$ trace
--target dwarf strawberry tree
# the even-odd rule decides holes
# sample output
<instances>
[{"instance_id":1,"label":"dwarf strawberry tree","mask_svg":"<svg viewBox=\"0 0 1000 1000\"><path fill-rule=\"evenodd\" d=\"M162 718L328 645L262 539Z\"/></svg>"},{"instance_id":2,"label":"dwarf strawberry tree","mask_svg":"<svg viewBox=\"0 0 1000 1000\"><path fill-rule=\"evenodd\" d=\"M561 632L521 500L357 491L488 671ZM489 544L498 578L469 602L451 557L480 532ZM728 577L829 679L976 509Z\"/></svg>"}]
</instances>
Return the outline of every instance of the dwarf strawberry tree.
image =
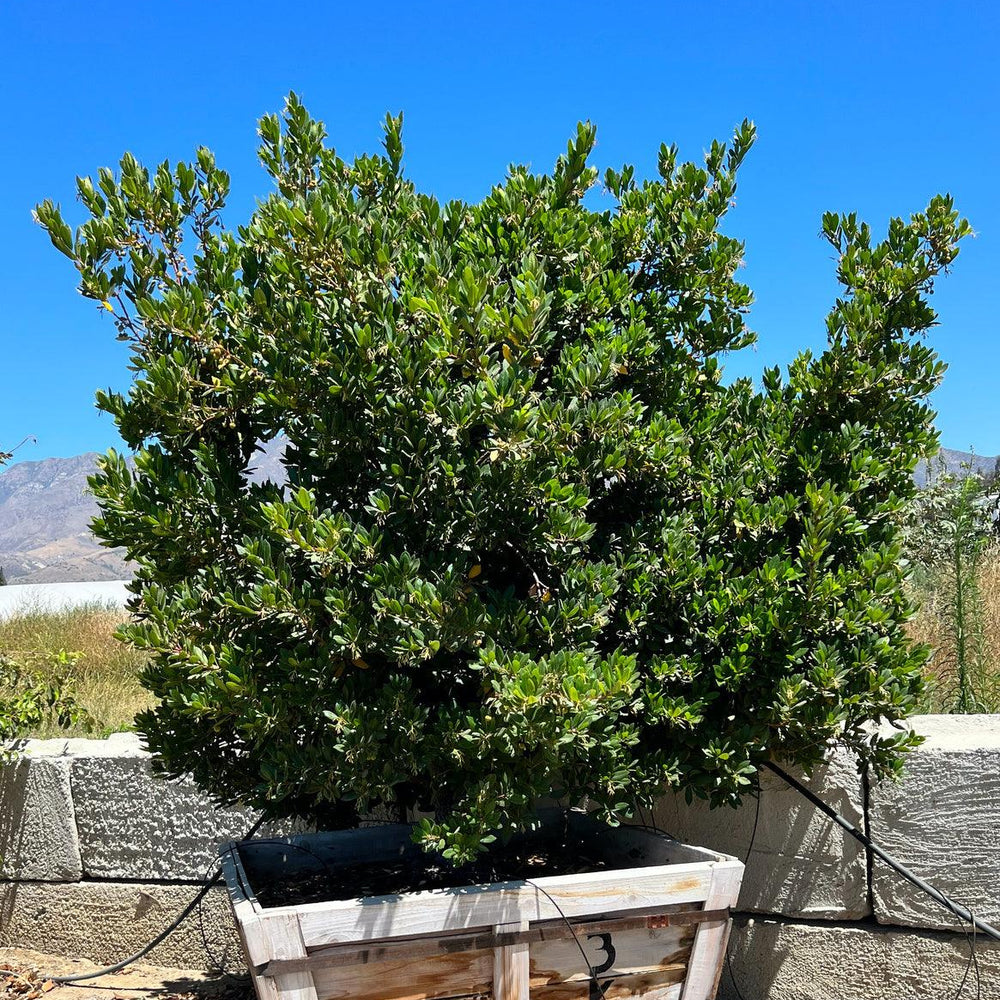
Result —
<instances>
[{"instance_id":1,"label":"dwarf strawberry tree","mask_svg":"<svg viewBox=\"0 0 1000 1000\"><path fill-rule=\"evenodd\" d=\"M584 204L599 174L588 162L596 131L583 124L548 176L517 167L478 204L438 202L403 177L400 118L386 118L383 155L342 160L293 94L282 117L262 118L260 156L275 189L238 230L222 222L229 180L204 148L193 162L145 169L131 156L77 185L89 218L73 231L50 201L37 206L37 218L79 271L81 293L102 303L131 347L135 378L129 394L99 393L136 462L110 451L92 485L102 508L94 530L137 564L133 620L122 636L152 657L144 681L160 700L138 723L167 774L191 773L215 798L342 824L377 805L432 811L417 836L458 859L529 821L538 799L586 800L611 821L651 802L665 785L733 803L770 754L809 767L838 741L882 773L897 768L908 737L879 735L869 722L900 719L916 703L924 653L908 644L897 525L915 464L936 442L926 398L944 369L920 337L936 320L926 297L969 228L943 196L878 240L853 216L826 215L822 230L836 251L842 292L827 319L827 351L763 373L762 385L723 379L720 358L755 341L745 319L753 296L736 278L744 246L719 231L755 130L745 121L729 144L713 143L702 165L679 162L675 147L660 148L658 180L637 182L631 167L605 174L612 209ZM284 435L287 486L247 478L260 445Z\"/></svg>"}]
</instances>

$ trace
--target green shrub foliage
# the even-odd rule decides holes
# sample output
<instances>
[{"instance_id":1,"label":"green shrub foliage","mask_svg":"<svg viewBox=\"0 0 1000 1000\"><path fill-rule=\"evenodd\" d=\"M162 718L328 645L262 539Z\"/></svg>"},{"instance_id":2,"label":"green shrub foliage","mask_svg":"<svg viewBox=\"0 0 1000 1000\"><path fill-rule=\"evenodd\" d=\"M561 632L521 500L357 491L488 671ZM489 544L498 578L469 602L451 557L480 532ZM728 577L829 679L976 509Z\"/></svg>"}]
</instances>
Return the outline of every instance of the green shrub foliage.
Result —
<instances>
[{"instance_id":1,"label":"green shrub foliage","mask_svg":"<svg viewBox=\"0 0 1000 1000\"><path fill-rule=\"evenodd\" d=\"M17 741L48 723L65 730L78 726L89 733L98 721L77 701L73 676L80 654L61 650L39 655L5 651L0 651L0 767L16 759Z\"/></svg>"},{"instance_id":2,"label":"green shrub foliage","mask_svg":"<svg viewBox=\"0 0 1000 1000\"><path fill-rule=\"evenodd\" d=\"M986 630L986 606L980 587L980 575L987 558L997 556L997 534L998 500L995 475L985 476L966 463L957 474L941 469L935 476L933 466L928 463L928 482L917 493L903 522L903 553L918 568L911 581L925 610L936 618L937 636L929 663L934 681L929 690L931 706L959 713L988 713L1000 706L1000 680L989 658Z\"/></svg>"},{"instance_id":3,"label":"green shrub foliage","mask_svg":"<svg viewBox=\"0 0 1000 1000\"><path fill-rule=\"evenodd\" d=\"M16 741L49 720L64 729L79 725L88 731L94 726L94 719L75 700L72 672L79 655L62 650L39 658L0 649L0 768L16 758ZM0 449L0 468L13 457L13 452ZM6 585L6 576L0 566L0 586Z\"/></svg>"},{"instance_id":4,"label":"green shrub foliage","mask_svg":"<svg viewBox=\"0 0 1000 1000\"><path fill-rule=\"evenodd\" d=\"M835 739L883 772L895 769L908 739L876 735L869 722L903 717L919 692L922 653L907 645L897 524L916 462L935 442L926 398L944 369L919 336L936 320L926 296L969 228L943 196L879 241L852 215L823 217L844 291L827 318L828 350L763 373L762 387L723 380L720 357L754 342L745 320L753 295L736 277L744 246L720 231L755 130L745 121L729 144L713 143L702 165L678 162L676 147L661 147L658 180L638 182L631 167L606 172L609 210L584 201L599 174L588 162L596 130L582 124L549 176L516 167L479 204L439 203L402 176L401 118L386 117L383 155L342 160L293 94L283 115L262 118L260 157L277 188L235 232L220 219L230 182L204 148L193 163L146 170L131 156L77 185L90 218L74 232L49 201L35 210L55 245L77 264L82 294L102 302L131 346L136 377L129 394L99 393L136 462L109 452L92 484L103 510L95 531L137 563L135 621L122 635L153 658L144 681L162 701L139 725L167 774L189 772L217 798L341 823L377 805L430 812L417 836L459 858L526 822L539 799L586 800L612 821L651 801L665 784L732 803L750 788L757 764L772 754L809 767ZM259 443L285 435L288 488L247 480Z\"/></svg>"}]
</instances>

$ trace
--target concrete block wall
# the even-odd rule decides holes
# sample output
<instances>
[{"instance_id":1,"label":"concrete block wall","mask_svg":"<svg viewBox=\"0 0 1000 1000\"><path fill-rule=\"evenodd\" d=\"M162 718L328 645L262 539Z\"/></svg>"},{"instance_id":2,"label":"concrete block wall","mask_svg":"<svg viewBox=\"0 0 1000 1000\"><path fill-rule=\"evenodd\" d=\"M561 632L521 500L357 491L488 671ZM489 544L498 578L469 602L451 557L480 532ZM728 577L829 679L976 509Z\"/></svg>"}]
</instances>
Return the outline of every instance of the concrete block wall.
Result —
<instances>
[{"instance_id":1,"label":"concrete block wall","mask_svg":"<svg viewBox=\"0 0 1000 1000\"><path fill-rule=\"evenodd\" d=\"M869 809L870 836L881 846L949 896L955 897L985 921L1000 926L1000 715L925 717L916 721L916 727L927 739L908 765L902 784L884 783L873 789ZM872 889L874 911L878 922L954 931L956 918L908 883L894 877L883 865L874 867ZM1000 980L996 981L996 995L1000 998Z\"/></svg>"},{"instance_id":2,"label":"concrete block wall","mask_svg":"<svg viewBox=\"0 0 1000 1000\"><path fill-rule=\"evenodd\" d=\"M110 964L129 956L158 934L192 899L215 867L218 844L244 836L255 819L249 810L215 808L190 781L167 781L151 775L149 756L134 734L116 734L106 740L64 739L25 742L18 760L0 773L0 946L23 947ZM149 962L184 968L209 967L213 957L228 967L241 968L241 959L227 899L222 889L213 889L200 909L149 955Z\"/></svg>"},{"instance_id":3,"label":"concrete block wall","mask_svg":"<svg viewBox=\"0 0 1000 1000\"><path fill-rule=\"evenodd\" d=\"M822 815L774 774L763 773L759 806L752 800L737 810L710 810L704 803L685 804L681 796L667 796L656 812L657 825L682 840L731 853L745 860L746 870L731 945L731 969L724 972L719 997L728 1000L743 997L776 1000L903 1000L956 994L968 967L970 996L976 996L975 963L970 964L970 928L877 860L869 863L862 845ZM838 751L804 783L897 860L988 922L1000 927L1000 716L996 715L914 717L909 723L926 741L908 758L902 781L867 782L848 754ZM983 997L1000 998L1000 945L979 934L974 941ZM758 831L748 857L755 817Z\"/></svg>"},{"instance_id":4,"label":"concrete block wall","mask_svg":"<svg viewBox=\"0 0 1000 1000\"><path fill-rule=\"evenodd\" d=\"M868 885L866 853L860 844L818 812L801 795L770 772L762 772L760 802L749 801L739 809L711 809L703 802L686 803L682 795L665 796L655 813L655 825L679 839L733 855L745 861L746 867L740 899L740 910L757 913L776 913L793 918L855 920L871 915ZM840 750L810 777L796 776L858 828L864 825L864 787L854 762Z\"/></svg>"},{"instance_id":5,"label":"concrete block wall","mask_svg":"<svg viewBox=\"0 0 1000 1000\"><path fill-rule=\"evenodd\" d=\"M31 741L0 777L0 946L27 947L109 963L120 960L157 934L189 901L214 865L218 844L244 835L255 818L245 809L217 809L189 782L153 778L149 758L134 735L121 734L104 741L74 740ZM667 795L656 810L657 825L684 840L746 858L747 869L731 946L731 974L724 974L719 997L888 1000L955 994L969 961L969 940L955 918L919 894L877 861L871 865L860 845L769 772L763 776L759 810L752 800L738 810L714 810ZM1000 716L925 717L912 720L927 741L910 759L902 783L868 783L848 755L837 751L808 781L814 790L888 851L988 921L1000 923ZM207 898L200 916L190 918L149 956L153 962L180 967L208 967L211 955L235 969L241 962L225 895L217 888ZM975 943L984 996L1000 996L1000 948L979 937ZM746 856L756 819L753 850Z\"/></svg>"},{"instance_id":6,"label":"concrete block wall","mask_svg":"<svg viewBox=\"0 0 1000 1000\"><path fill-rule=\"evenodd\" d=\"M975 965L970 962L970 942L964 935L880 925L827 922L805 923L779 919L737 917L734 922L727 965L724 969L717 1000L871 1000L931 1000L937 998L996 1000L1000 995L1000 944L977 937Z\"/></svg>"}]
</instances>

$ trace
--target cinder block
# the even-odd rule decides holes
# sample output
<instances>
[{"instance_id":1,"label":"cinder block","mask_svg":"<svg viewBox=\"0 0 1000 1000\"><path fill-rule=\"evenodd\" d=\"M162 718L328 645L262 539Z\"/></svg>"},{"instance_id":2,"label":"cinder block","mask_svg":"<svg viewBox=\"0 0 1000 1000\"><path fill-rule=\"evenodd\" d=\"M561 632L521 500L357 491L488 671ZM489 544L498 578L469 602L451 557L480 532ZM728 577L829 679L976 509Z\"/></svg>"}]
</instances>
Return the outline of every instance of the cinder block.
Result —
<instances>
[{"instance_id":1,"label":"cinder block","mask_svg":"<svg viewBox=\"0 0 1000 1000\"><path fill-rule=\"evenodd\" d=\"M875 842L912 871L990 923L1000 923L1000 715L918 716L909 720L914 729L926 737L926 742L907 759L901 782L880 782L871 789L869 810L871 834ZM873 892L876 916L881 923L960 930L958 919L876 859L873 870Z\"/></svg>"},{"instance_id":2,"label":"cinder block","mask_svg":"<svg viewBox=\"0 0 1000 1000\"><path fill-rule=\"evenodd\" d=\"M867 867L863 848L779 778L766 770L761 776L760 812L752 851L747 858L758 804L749 797L739 809L723 808L712 809L698 799L688 806L682 795L666 795L655 812L655 824L679 839L747 859L739 902L740 910L822 919L856 919L870 914L867 887ZM856 826L863 827L863 787L854 758L839 749L809 779L797 771L794 774Z\"/></svg>"},{"instance_id":3,"label":"cinder block","mask_svg":"<svg viewBox=\"0 0 1000 1000\"><path fill-rule=\"evenodd\" d=\"M82 864L74 817L68 759L47 754L48 750L59 750L65 741L29 741L19 759L4 767L0 775L0 876L7 879L28 879L50 881L73 881L81 878ZM50 742L58 745L49 747Z\"/></svg>"},{"instance_id":4,"label":"cinder block","mask_svg":"<svg viewBox=\"0 0 1000 1000\"><path fill-rule=\"evenodd\" d=\"M22 947L67 957L85 958L102 966L115 963L135 953L164 929L193 899L199 887L190 885L173 886L120 883L83 883L58 885L42 883L10 883L0 886L0 947ZM197 910L174 932L142 960L154 964L206 969L219 965L236 973L244 968L230 906L224 887L214 887L204 901L200 921Z\"/></svg>"},{"instance_id":5,"label":"cinder block","mask_svg":"<svg viewBox=\"0 0 1000 1000\"><path fill-rule=\"evenodd\" d=\"M74 738L62 741L64 745L63 754L72 757L90 758L95 757L140 758L145 759L150 755L144 747L141 737L135 733L115 733L104 739Z\"/></svg>"},{"instance_id":6,"label":"cinder block","mask_svg":"<svg viewBox=\"0 0 1000 1000\"><path fill-rule=\"evenodd\" d=\"M137 736L106 741L71 741L71 784L84 877L147 880L202 880L216 867L218 844L243 837L253 823L254 815L247 809L219 809L189 780L168 780L152 775L149 753L141 749Z\"/></svg>"},{"instance_id":7,"label":"cinder block","mask_svg":"<svg viewBox=\"0 0 1000 1000\"><path fill-rule=\"evenodd\" d=\"M255 822L256 814L248 808L219 808L189 779L168 780L152 774L151 757L135 734L117 734L106 740L67 740L74 811L84 878L110 878L144 880L201 881L217 866L217 847L226 841L243 838ZM255 836L279 836L308 830L304 824L285 821L265 824Z\"/></svg>"},{"instance_id":8,"label":"cinder block","mask_svg":"<svg viewBox=\"0 0 1000 1000\"><path fill-rule=\"evenodd\" d=\"M975 968L970 962L970 941L964 935L880 927L870 924L852 928L834 924L797 924L757 918L735 920L731 939L729 969L724 967L718 1000L737 1000L741 997L757 1000L918 1000L935 997L956 997L968 969L964 997L996 998L1000 978L1000 945L979 935L975 942L978 983Z\"/></svg>"}]
</instances>

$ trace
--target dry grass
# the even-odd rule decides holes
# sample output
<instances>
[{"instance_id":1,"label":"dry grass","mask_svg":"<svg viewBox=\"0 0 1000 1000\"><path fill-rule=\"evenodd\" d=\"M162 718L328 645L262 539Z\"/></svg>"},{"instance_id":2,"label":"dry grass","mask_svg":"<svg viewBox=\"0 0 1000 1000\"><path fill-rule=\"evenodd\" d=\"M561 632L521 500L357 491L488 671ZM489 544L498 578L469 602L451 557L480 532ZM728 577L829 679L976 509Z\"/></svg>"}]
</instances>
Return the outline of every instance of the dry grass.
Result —
<instances>
[{"instance_id":1,"label":"dry grass","mask_svg":"<svg viewBox=\"0 0 1000 1000\"><path fill-rule=\"evenodd\" d=\"M155 699L138 684L137 676L143 665L143 658L114 639L114 633L123 618L122 610L98 604L59 612L27 610L7 620L0 621L0 652L51 672L49 657L60 650L80 654L72 671L76 699L97 721L97 729L88 735L97 736L131 729L136 712L151 706ZM41 737L66 735L53 724L47 724L42 730L31 735ZM83 730L71 730L69 735L87 735Z\"/></svg>"},{"instance_id":2,"label":"dry grass","mask_svg":"<svg viewBox=\"0 0 1000 1000\"><path fill-rule=\"evenodd\" d=\"M911 637L932 647L927 670L929 689L925 711L945 712L954 711L958 688L955 652L949 633L949 606L946 583L925 577L913 588L920 608L907 627ZM971 617L973 628L970 636L973 688L985 712L1000 712L1000 550L994 549L983 558L978 576L980 611Z\"/></svg>"}]
</instances>

